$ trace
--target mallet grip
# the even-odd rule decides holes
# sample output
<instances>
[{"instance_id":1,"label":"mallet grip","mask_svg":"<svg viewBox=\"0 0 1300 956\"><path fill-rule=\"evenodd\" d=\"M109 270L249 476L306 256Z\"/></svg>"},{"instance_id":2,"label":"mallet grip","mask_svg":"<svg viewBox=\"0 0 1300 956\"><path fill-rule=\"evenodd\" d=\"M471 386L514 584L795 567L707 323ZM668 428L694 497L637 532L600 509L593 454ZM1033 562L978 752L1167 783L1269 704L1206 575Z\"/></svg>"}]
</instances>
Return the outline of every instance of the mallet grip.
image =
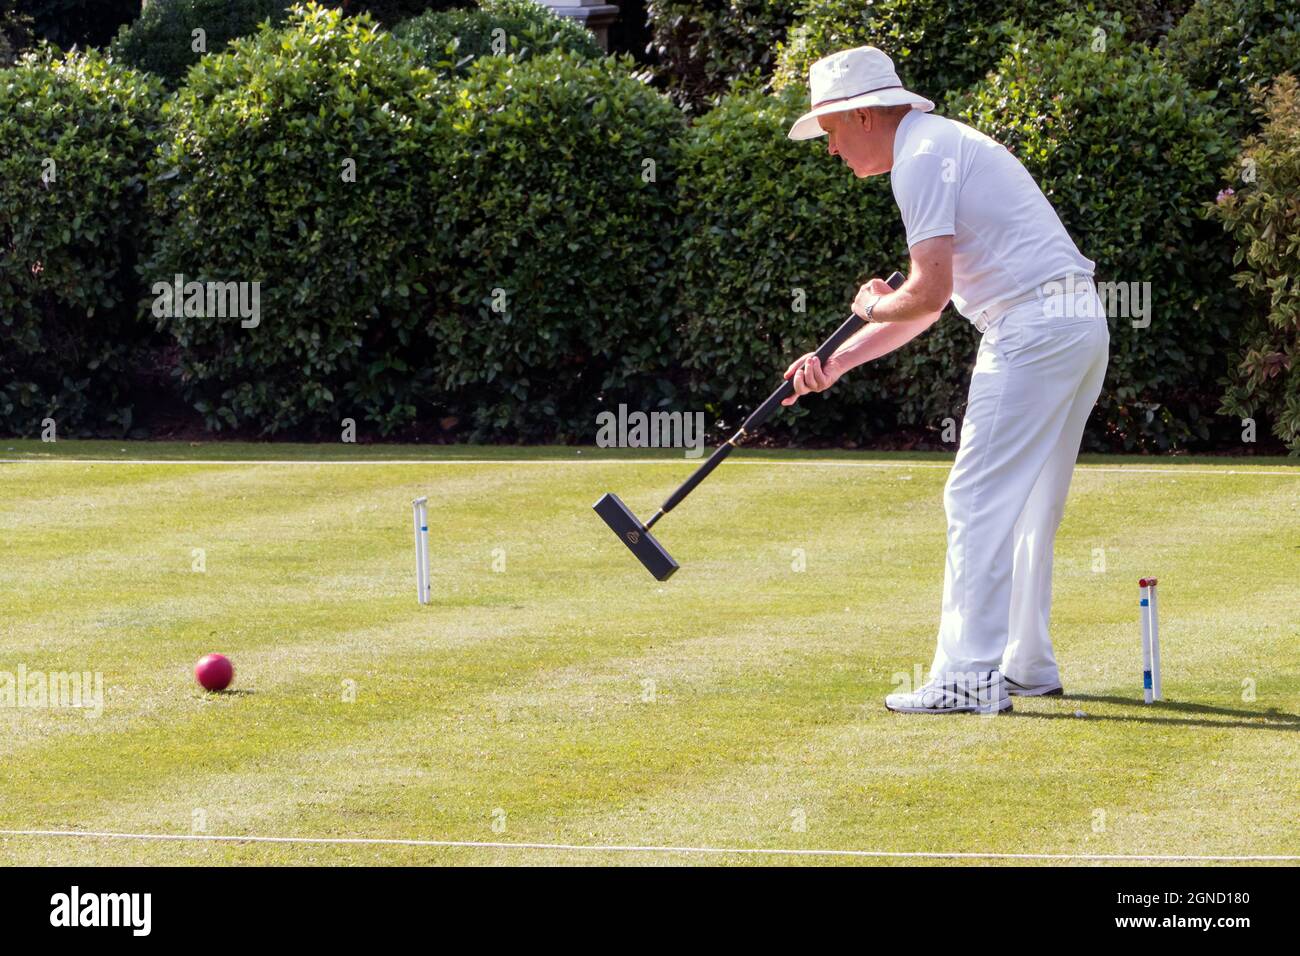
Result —
<instances>
[{"instance_id":1,"label":"mallet grip","mask_svg":"<svg viewBox=\"0 0 1300 956\"><path fill-rule=\"evenodd\" d=\"M764 423L783 401L794 394L793 379L788 379L745 419L740 431L749 435ZM853 313L814 353L822 365L851 337L865 326L866 322ZM900 272L894 272L886 281L891 288L896 290L904 283L905 278Z\"/></svg>"}]
</instances>

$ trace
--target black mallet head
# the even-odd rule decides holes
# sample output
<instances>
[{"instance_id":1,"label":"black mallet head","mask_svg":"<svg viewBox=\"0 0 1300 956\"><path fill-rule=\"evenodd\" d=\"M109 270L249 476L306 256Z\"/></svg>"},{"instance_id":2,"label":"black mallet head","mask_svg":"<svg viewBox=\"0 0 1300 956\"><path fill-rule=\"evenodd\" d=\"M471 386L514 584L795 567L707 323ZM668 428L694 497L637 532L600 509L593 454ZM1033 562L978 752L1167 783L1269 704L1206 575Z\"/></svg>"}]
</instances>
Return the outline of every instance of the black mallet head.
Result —
<instances>
[{"instance_id":1,"label":"black mallet head","mask_svg":"<svg viewBox=\"0 0 1300 956\"><path fill-rule=\"evenodd\" d=\"M593 509L616 534L653 576L660 581L667 580L680 566L618 497L611 493L606 493L593 505Z\"/></svg>"}]
</instances>

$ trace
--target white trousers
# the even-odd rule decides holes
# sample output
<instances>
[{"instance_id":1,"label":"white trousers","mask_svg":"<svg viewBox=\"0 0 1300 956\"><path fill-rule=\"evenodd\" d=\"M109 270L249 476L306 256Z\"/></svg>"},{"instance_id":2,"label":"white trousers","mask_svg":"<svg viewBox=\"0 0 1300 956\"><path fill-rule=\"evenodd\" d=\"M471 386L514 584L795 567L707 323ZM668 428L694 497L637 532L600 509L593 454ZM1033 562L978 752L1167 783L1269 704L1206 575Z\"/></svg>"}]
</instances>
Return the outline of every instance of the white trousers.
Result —
<instances>
[{"instance_id":1,"label":"white trousers","mask_svg":"<svg viewBox=\"0 0 1300 956\"><path fill-rule=\"evenodd\" d=\"M1014 306L984 333L971 381L958 454L944 490L948 530L942 613L931 677L996 670L1023 684L1041 684L1060 680L1049 633L1054 536L1061 521L1084 427L1102 386L1108 361L1109 331L1101 304L1089 283L1084 294L1093 301L1079 309L1076 297L1051 296Z\"/></svg>"}]
</instances>

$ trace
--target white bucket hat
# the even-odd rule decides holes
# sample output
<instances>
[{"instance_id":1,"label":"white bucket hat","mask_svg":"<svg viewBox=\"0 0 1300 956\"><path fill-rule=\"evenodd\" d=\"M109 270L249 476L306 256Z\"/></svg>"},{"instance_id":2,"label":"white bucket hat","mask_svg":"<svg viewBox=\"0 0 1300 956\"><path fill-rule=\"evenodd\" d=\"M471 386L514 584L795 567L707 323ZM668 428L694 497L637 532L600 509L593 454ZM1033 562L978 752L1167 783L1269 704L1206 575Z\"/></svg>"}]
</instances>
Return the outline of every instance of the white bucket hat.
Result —
<instances>
[{"instance_id":1,"label":"white bucket hat","mask_svg":"<svg viewBox=\"0 0 1300 956\"><path fill-rule=\"evenodd\" d=\"M909 104L926 112L934 110L933 102L903 88L890 57L878 48L863 46L832 54L817 61L810 68L810 85L812 110L801 117L789 131L789 139L804 140L824 135L817 117L831 113L869 107Z\"/></svg>"}]
</instances>

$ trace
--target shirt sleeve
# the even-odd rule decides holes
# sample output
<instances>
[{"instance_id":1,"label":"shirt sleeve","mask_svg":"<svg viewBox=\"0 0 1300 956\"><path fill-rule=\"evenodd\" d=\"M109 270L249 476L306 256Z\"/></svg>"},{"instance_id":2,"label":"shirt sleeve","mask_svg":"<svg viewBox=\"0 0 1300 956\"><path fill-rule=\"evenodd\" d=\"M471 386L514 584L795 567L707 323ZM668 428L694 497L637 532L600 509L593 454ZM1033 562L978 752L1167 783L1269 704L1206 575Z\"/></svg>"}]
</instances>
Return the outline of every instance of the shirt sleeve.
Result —
<instances>
[{"instance_id":1,"label":"shirt sleeve","mask_svg":"<svg viewBox=\"0 0 1300 956\"><path fill-rule=\"evenodd\" d=\"M955 214L959 183L957 157L947 158L936 152L921 152L908 157L896 165L891 174L891 186L904 223L909 247L935 236L955 235Z\"/></svg>"}]
</instances>

